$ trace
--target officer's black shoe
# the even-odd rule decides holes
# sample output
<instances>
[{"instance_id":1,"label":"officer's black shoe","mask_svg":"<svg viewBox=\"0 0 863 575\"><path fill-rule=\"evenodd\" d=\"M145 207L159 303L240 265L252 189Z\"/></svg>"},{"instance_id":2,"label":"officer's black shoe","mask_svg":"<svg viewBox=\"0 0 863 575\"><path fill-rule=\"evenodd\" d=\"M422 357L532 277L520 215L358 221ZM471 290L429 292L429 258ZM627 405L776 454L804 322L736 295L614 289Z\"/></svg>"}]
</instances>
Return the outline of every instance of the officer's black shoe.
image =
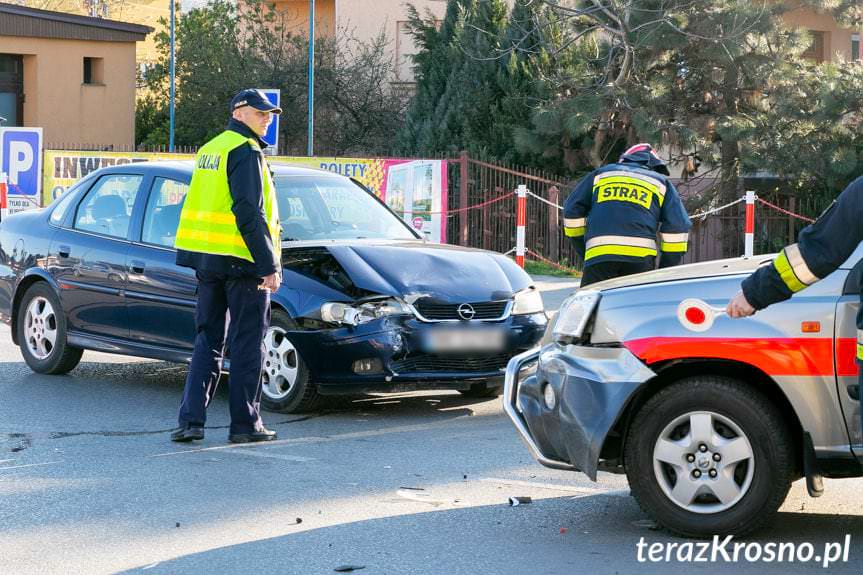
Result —
<instances>
[{"instance_id":1,"label":"officer's black shoe","mask_svg":"<svg viewBox=\"0 0 863 575\"><path fill-rule=\"evenodd\" d=\"M200 440L204 439L204 428L199 426L190 426L186 427L181 427L173 432L170 437L171 441L178 442L189 442L195 440Z\"/></svg>"},{"instance_id":2,"label":"officer's black shoe","mask_svg":"<svg viewBox=\"0 0 863 575\"><path fill-rule=\"evenodd\" d=\"M277 432L262 428L261 430L257 430L251 433L229 434L229 441L233 443L245 443L271 441L277 439Z\"/></svg>"}]
</instances>

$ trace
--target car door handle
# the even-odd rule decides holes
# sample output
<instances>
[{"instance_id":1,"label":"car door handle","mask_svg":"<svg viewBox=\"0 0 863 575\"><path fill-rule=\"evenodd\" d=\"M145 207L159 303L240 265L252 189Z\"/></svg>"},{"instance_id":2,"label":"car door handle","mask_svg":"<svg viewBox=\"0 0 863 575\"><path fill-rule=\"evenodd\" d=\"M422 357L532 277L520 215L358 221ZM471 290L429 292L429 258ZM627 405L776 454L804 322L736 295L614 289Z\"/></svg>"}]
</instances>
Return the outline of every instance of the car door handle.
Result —
<instances>
[{"instance_id":1,"label":"car door handle","mask_svg":"<svg viewBox=\"0 0 863 575\"><path fill-rule=\"evenodd\" d=\"M71 252L71 247L66 245L59 245L58 248L58 252L59 256L63 258L67 258L70 256Z\"/></svg>"},{"instance_id":2,"label":"car door handle","mask_svg":"<svg viewBox=\"0 0 863 575\"><path fill-rule=\"evenodd\" d=\"M132 260L130 264L130 270L134 273L140 274L144 273L145 267L146 265L144 261L138 260Z\"/></svg>"}]
</instances>

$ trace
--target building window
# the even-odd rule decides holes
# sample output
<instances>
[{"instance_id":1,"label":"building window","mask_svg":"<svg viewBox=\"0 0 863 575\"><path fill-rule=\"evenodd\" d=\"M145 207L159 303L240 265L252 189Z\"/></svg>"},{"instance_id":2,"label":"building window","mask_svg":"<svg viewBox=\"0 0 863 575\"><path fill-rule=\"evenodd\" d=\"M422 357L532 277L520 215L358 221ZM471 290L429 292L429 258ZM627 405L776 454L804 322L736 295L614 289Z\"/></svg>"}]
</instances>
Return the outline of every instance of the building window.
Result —
<instances>
[{"instance_id":1,"label":"building window","mask_svg":"<svg viewBox=\"0 0 863 575\"><path fill-rule=\"evenodd\" d=\"M103 65L104 59L102 58L85 57L83 64L83 84L87 84L104 85L104 78L103 74L104 64Z\"/></svg>"},{"instance_id":2,"label":"building window","mask_svg":"<svg viewBox=\"0 0 863 575\"><path fill-rule=\"evenodd\" d=\"M23 122L23 56L14 54L0 54L0 127L8 127L21 126Z\"/></svg>"},{"instance_id":3,"label":"building window","mask_svg":"<svg viewBox=\"0 0 863 575\"><path fill-rule=\"evenodd\" d=\"M811 42L808 48L802 54L803 57L814 61L820 63L825 61L826 32L809 30L808 33L811 39Z\"/></svg>"},{"instance_id":4,"label":"building window","mask_svg":"<svg viewBox=\"0 0 863 575\"><path fill-rule=\"evenodd\" d=\"M851 60L856 61L860 60L860 33L856 33L851 35Z\"/></svg>"}]
</instances>

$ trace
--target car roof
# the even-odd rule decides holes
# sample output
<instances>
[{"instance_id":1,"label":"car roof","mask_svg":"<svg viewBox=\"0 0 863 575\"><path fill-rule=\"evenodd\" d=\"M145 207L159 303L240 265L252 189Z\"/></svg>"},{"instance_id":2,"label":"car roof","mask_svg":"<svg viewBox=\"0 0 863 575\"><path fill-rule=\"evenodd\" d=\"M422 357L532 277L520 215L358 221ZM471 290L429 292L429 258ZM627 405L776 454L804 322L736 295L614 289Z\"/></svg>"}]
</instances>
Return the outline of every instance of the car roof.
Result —
<instances>
[{"instance_id":1,"label":"car roof","mask_svg":"<svg viewBox=\"0 0 863 575\"><path fill-rule=\"evenodd\" d=\"M130 168L140 173L158 175L169 175L190 177L194 169L194 160L157 160L110 166L102 169L106 171ZM341 178L345 177L329 171L284 163L268 163L271 169L275 175L286 175L290 176L303 175L314 175Z\"/></svg>"}]
</instances>

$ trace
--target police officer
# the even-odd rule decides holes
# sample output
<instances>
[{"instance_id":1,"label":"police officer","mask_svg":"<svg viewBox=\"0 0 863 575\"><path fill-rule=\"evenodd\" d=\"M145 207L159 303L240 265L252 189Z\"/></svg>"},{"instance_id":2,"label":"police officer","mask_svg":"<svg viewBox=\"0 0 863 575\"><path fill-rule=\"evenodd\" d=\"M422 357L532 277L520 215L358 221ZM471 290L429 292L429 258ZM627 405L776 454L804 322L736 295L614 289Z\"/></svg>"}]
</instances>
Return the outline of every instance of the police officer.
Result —
<instances>
[{"instance_id":1,"label":"police officer","mask_svg":"<svg viewBox=\"0 0 863 575\"><path fill-rule=\"evenodd\" d=\"M837 199L815 223L803 229L798 237L798 242L785 247L770 265L762 266L742 282L742 289L727 306L727 314L733 318L746 317L774 303L785 300L830 274L849 258L863 238L863 177L859 177L847 186ZM858 366L863 365L863 304L857 314L857 338L856 355ZM860 387L863 391L863 369L861 371ZM863 284L861 287L861 298L863 298Z\"/></svg>"},{"instance_id":2,"label":"police officer","mask_svg":"<svg viewBox=\"0 0 863 575\"><path fill-rule=\"evenodd\" d=\"M195 268L198 281L196 317L197 336L179 413L179 428L171 434L172 441L183 442L203 439L207 407L217 387L226 339L226 311L230 317L226 343L231 358L229 392L231 422L228 441L240 443L274 440L277 433L265 428L260 417L261 373L264 350L262 344L270 317L270 293L281 284L280 247L280 228L275 190L262 150L267 145L261 140L274 115L282 112L259 91L248 89L238 93L231 102L232 117L225 131L205 144L197 154L191 184L183 205L176 237L177 265Z\"/></svg>"},{"instance_id":3,"label":"police officer","mask_svg":"<svg viewBox=\"0 0 863 575\"><path fill-rule=\"evenodd\" d=\"M571 238L576 251L584 263L584 269L581 286L620 276L654 270L657 251L661 252L660 267L674 266L680 263L688 245L688 234L691 223L674 186L668 178L669 173L665 163L648 144L641 143L631 147L614 163L595 170L582 179L566 200L564 234ZM656 244L657 231L661 232L659 251Z\"/></svg>"}]
</instances>

